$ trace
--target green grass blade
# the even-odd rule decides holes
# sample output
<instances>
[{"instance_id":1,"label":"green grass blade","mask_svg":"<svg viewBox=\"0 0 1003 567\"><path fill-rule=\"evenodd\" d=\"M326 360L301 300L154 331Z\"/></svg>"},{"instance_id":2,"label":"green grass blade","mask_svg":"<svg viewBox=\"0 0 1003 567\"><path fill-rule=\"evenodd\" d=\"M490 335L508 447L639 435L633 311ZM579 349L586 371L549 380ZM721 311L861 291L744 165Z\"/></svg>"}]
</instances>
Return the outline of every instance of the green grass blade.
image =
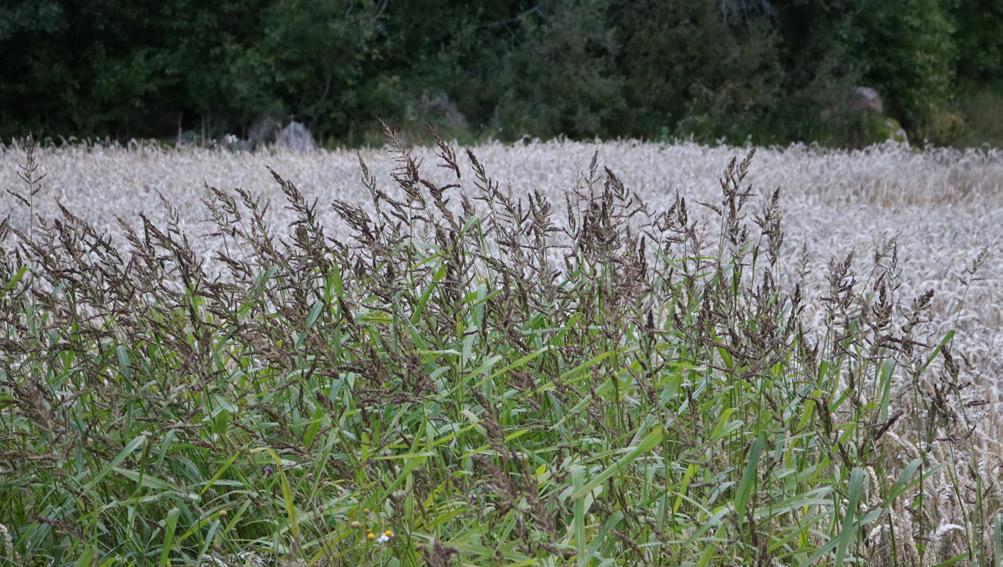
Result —
<instances>
[{"instance_id":1,"label":"green grass blade","mask_svg":"<svg viewBox=\"0 0 1003 567\"><path fill-rule=\"evenodd\" d=\"M180 512L178 508L174 507L169 512L166 520L164 540L161 550L159 563L161 567L168 567L171 565L170 556L174 542L175 531L177 526L178 519Z\"/></svg>"},{"instance_id":2,"label":"green grass blade","mask_svg":"<svg viewBox=\"0 0 1003 567\"><path fill-rule=\"evenodd\" d=\"M745 469L741 480L735 495L734 502L736 513L736 521L740 523L745 522L746 508L747 504L752 493L753 488L757 481L757 469L759 460L766 443L764 434L760 433L747 454L747 460Z\"/></svg>"},{"instance_id":3,"label":"green grass blade","mask_svg":"<svg viewBox=\"0 0 1003 567\"><path fill-rule=\"evenodd\" d=\"M135 451L146 443L147 439L145 432L131 440L97 475L84 485L82 490L85 492L90 490L94 485L112 471Z\"/></svg>"},{"instance_id":4,"label":"green grass blade","mask_svg":"<svg viewBox=\"0 0 1003 567\"><path fill-rule=\"evenodd\" d=\"M574 491L570 498L574 499L579 499L607 480L621 471L638 458L651 450L662 441L664 433L660 425L646 435L639 444L634 447L622 458L604 470L582 487Z\"/></svg>"}]
</instances>

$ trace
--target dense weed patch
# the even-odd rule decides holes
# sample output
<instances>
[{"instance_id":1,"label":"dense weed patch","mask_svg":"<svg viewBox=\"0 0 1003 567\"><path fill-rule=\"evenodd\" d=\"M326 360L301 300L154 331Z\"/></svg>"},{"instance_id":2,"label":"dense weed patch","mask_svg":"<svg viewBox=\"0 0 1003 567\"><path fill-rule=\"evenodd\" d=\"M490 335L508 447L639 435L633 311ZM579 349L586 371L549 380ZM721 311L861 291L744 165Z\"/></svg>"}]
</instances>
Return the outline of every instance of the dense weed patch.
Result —
<instances>
[{"instance_id":1,"label":"dense weed patch","mask_svg":"<svg viewBox=\"0 0 1003 567\"><path fill-rule=\"evenodd\" d=\"M166 198L167 224L121 219L125 250L64 206L60 218L34 220L28 232L0 223L0 350L0 558L30 564L455 564L840 564L865 559L876 565L997 562L1001 554L998 487L983 484L983 442L973 432L980 401L968 395L963 360L948 336L926 337L931 293L899 297L895 246L889 245L863 267L852 255L830 262L821 327L809 327L802 318L805 258L782 260L784 222L779 191L759 198L746 181L753 155L726 165L716 203L692 203L679 196L664 210L652 209L595 159L566 194L567 222L556 223L549 199L537 192L520 199L504 188L470 150L463 157L440 140L437 164L455 177L446 185L429 180L408 148L388 129L400 199L383 190L361 159L360 168L375 214L342 200L330 204L352 229L351 240L331 238L318 220L318 208L278 171L272 173L296 219L289 238L279 238L264 217L268 204L242 190L205 189L204 204L213 234L225 243L214 259L224 274L212 277ZM44 185L29 148L19 198L27 208ZM713 239L694 229L693 207L708 207L718 218ZM460 160L472 163L474 178L461 174Z\"/></svg>"}]
</instances>

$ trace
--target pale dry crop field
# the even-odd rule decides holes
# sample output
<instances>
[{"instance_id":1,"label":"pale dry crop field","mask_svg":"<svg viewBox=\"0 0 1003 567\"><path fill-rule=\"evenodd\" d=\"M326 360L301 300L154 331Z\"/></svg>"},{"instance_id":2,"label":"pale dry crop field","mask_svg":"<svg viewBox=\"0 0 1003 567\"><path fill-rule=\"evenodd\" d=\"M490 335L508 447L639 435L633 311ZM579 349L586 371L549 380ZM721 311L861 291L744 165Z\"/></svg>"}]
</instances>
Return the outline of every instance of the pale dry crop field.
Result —
<instances>
[{"instance_id":1,"label":"pale dry crop field","mask_svg":"<svg viewBox=\"0 0 1003 567\"><path fill-rule=\"evenodd\" d=\"M786 259L791 270L807 245L810 272L807 277L823 290L823 275L829 260L844 258L851 250L862 260L892 240L897 241L901 276L899 297L911 298L933 288L933 312L944 332L953 327L977 377L994 386L1003 369L1003 158L1000 151L917 150L891 145L859 151L836 151L802 147L757 150L750 176L753 192L761 195L780 188L786 232ZM42 217L58 216L57 200L113 237L119 230L116 216L134 224L139 212L158 222L165 217L157 192L171 201L190 235L206 234L206 212L201 202L205 184L222 189L238 187L275 202L268 212L278 232L287 227L291 213L282 208L281 194L267 168L294 182L308 198L319 200L318 214L335 236L345 230L329 205L332 198L367 206L369 197L360 180L360 155L386 189L393 193L390 173L394 166L390 153L380 150L317 152L304 154L273 152L230 152L199 149L167 150L145 146L99 147L40 150L40 161L47 176L35 210ZM697 204L717 202L719 174L732 157L745 155L747 149L681 144L547 142L522 145L490 144L472 148L494 178L510 186L517 198L537 189L553 200L558 220L563 219L564 193L588 167L593 154L653 208L683 195L697 216L704 209ZM18 147L0 148L0 185L11 188L19 183L16 173L24 152ZM0 211L10 211L15 226L27 227L28 212L5 193L0 196ZM436 180L448 178L446 172L436 172L434 150L417 147L414 152L428 164L426 174ZM213 239L195 239L192 246L211 255ZM983 261L972 278L965 270L985 251Z\"/></svg>"}]
</instances>

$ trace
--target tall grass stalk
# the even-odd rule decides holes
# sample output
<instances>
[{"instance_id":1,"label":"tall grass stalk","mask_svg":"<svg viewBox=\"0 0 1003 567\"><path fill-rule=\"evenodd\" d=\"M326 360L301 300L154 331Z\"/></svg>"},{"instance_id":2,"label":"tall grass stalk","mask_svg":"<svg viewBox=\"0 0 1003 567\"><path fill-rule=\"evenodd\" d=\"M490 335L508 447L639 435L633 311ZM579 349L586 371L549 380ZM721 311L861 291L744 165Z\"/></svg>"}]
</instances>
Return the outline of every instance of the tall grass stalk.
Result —
<instances>
[{"instance_id":1,"label":"tall grass stalk","mask_svg":"<svg viewBox=\"0 0 1003 567\"><path fill-rule=\"evenodd\" d=\"M279 171L272 172L294 221L282 239L266 219L267 204L244 190L205 189L203 201L211 237L224 241L213 261L223 274L211 277L171 201L163 200L166 222L121 218L124 249L64 206L58 218L33 220L29 234L0 223L0 350L0 523L5 527L4 560L43 564L183 564L454 565L549 564L755 565L977 563L1000 552L999 494L995 486L982 488L974 511L965 467L979 467L965 378L949 337L925 337L931 294L899 294L894 249L883 250L862 270L852 255L831 262L821 307L824 328L808 326L798 268L784 256L780 191L759 198L747 181L753 156L731 161L721 175L719 199L698 205L678 196L662 211L645 202L595 157L567 192L567 222L556 223L551 202L539 191L519 198L490 175L488 165L439 141L437 163L454 177L446 185L427 178L411 150L387 129L398 193L382 189L363 161L361 169L372 209L337 199L330 205L351 229L352 239L333 238L319 219L318 207ZM708 242L689 211L703 206L718 218L717 242ZM966 507L966 525L943 531L944 506ZM955 491L928 493L934 481Z\"/></svg>"}]
</instances>

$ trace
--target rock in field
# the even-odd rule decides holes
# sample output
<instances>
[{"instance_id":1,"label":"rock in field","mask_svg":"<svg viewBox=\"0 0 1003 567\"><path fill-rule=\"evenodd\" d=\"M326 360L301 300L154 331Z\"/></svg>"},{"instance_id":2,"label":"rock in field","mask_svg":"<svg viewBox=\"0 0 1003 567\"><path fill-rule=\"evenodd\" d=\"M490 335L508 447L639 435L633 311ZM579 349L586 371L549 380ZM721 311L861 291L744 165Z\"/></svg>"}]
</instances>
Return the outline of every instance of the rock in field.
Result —
<instances>
[{"instance_id":1,"label":"rock in field","mask_svg":"<svg viewBox=\"0 0 1003 567\"><path fill-rule=\"evenodd\" d=\"M276 140L276 145L294 151L310 151L316 149L317 146L311 133L304 125L296 121L292 121L278 133Z\"/></svg>"}]
</instances>

